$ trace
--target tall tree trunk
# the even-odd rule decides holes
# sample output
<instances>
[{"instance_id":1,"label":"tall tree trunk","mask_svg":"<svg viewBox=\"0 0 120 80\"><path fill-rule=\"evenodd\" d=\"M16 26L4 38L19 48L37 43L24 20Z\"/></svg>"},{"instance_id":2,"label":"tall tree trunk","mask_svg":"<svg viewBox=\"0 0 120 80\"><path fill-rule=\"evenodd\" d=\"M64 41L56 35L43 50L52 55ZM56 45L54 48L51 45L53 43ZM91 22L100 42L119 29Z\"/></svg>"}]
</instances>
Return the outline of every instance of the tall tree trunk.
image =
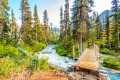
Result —
<instances>
[{"instance_id":1,"label":"tall tree trunk","mask_svg":"<svg viewBox=\"0 0 120 80\"><path fill-rule=\"evenodd\" d=\"M120 47L120 44L119 41L120 43L119 36L120 38L119 34L119 30L118 19L118 15L117 17L116 23L117 31L117 46Z\"/></svg>"},{"instance_id":2,"label":"tall tree trunk","mask_svg":"<svg viewBox=\"0 0 120 80\"><path fill-rule=\"evenodd\" d=\"M81 55L82 51L82 46L83 48L82 43L82 26L80 24L80 36L78 37L80 37L79 41L80 39L79 46L79 52Z\"/></svg>"},{"instance_id":3,"label":"tall tree trunk","mask_svg":"<svg viewBox=\"0 0 120 80\"><path fill-rule=\"evenodd\" d=\"M110 29L108 29L109 35L108 40L108 44L111 49L110 37Z\"/></svg>"}]
</instances>

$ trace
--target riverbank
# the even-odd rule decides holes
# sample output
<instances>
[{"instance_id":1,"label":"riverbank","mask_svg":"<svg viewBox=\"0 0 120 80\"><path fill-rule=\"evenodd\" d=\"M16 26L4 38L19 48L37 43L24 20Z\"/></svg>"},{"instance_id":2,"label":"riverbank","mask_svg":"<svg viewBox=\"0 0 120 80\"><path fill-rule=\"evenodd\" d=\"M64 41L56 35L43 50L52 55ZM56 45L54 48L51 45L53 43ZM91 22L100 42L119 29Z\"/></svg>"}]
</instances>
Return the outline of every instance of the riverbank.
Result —
<instances>
[{"instance_id":1,"label":"riverbank","mask_svg":"<svg viewBox=\"0 0 120 80\"><path fill-rule=\"evenodd\" d=\"M56 53L55 46L56 45L49 45L48 47L43 50L37 53L39 54L37 54L38 58L41 58L43 56L47 56L48 58L49 67L51 65L58 68L58 71L52 70L48 70L42 71L42 70L35 73L34 72L29 70L25 70L24 72L20 72L18 77L15 77L15 79L19 79L26 80L50 80L54 79L53 80L57 79L60 80L60 79L62 80L77 79L84 79L82 78L92 80L96 80L96 78L99 78L95 76L84 72L75 72L73 71L67 72L67 68L70 63L73 63L73 60L70 58L62 56L60 56ZM11 79L7 79L10 80L11 80ZM44 67L46 67L45 65ZM13 78L12 78L13 80L14 80ZM57 74L54 74L55 73Z\"/></svg>"}]
</instances>

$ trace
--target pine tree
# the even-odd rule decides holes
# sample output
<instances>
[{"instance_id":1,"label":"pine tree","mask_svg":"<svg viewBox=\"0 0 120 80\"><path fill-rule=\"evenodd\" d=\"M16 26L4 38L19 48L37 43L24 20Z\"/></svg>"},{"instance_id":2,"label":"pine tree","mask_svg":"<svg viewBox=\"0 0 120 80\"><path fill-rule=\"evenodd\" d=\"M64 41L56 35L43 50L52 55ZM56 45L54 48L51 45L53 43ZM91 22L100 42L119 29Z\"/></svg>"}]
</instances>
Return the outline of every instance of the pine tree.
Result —
<instances>
[{"instance_id":1,"label":"pine tree","mask_svg":"<svg viewBox=\"0 0 120 80\"><path fill-rule=\"evenodd\" d=\"M32 37L31 33L30 33L32 25L32 18L30 8L28 2L28 0L22 0L21 3L22 17L22 23L21 27L20 32L18 43L19 44L22 40L27 43L29 43L29 41L27 41L31 39L29 38Z\"/></svg>"},{"instance_id":2,"label":"pine tree","mask_svg":"<svg viewBox=\"0 0 120 80\"><path fill-rule=\"evenodd\" d=\"M55 41L58 40L58 34L56 30L55 31Z\"/></svg>"},{"instance_id":3,"label":"pine tree","mask_svg":"<svg viewBox=\"0 0 120 80\"><path fill-rule=\"evenodd\" d=\"M21 15L22 13L21 18L22 22L20 30L19 35L18 43L16 44L20 44L22 42L23 30L24 32L23 28L24 30L25 20L25 1L27 0L21 0L21 7L20 5Z\"/></svg>"},{"instance_id":4,"label":"pine tree","mask_svg":"<svg viewBox=\"0 0 120 80\"><path fill-rule=\"evenodd\" d=\"M62 39L64 34L64 26L63 13L63 8L61 6L60 13L60 39Z\"/></svg>"},{"instance_id":5,"label":"pine tree","mask_svg":"<svg viewBox=\"0 0 120 80\"><path fill-rule=\"evenodd\" d=\"M99 43L102 38L102 28L100 20L98 13L96 13L94 14L95 18L94 16L95 19L93 31L94 31L95 41L99 41Z\"/></svg>"},{"instance_id":6,"label":"pine tree","mask_svg":"<svg viewBox=\"0 0 120 80\"><path fill-rule=\"evenodd\" d=\"M49 43L51 44L52 38L52 31L51 27L49 27L49 31L48 38Z\"/></svg>"},{"instance_id":7,"label":"pine tree","mask_svg":"<svg viewBox=\"0 0 120 80\"><path fill-rule=\"evenodd\" d=\"M23 37L24 42L29 43L31 42L29 41L32 36L31 34L32 22L32 17L29 5L28 1L26 0L25 5L26 5L25 8L25 24L23 32L24 36Z\"/></svg>"},{"instance_id":8,"label":"pine tree","mask_svg":"<svg viewBox=\"0 0 120 80\"><path fill-rule=\"evenodd\" d=\"M83 37L85 39L83 36L83 30L85 29L89 29L88 26L89 28L88 24L89 22L89 18L88 13L91 12L91 7L93 6L94 2L93 0L86 0L88 1L84 0L75 0L74 3L73 10L72 8L73 14L72 20L73 24L73 28L74 26L73 33L74 31L73 35L77 35L73 38L75 38L79 44L79 52L82 53L83 47ZM86 27L88 28L84 28L85 27Z\"/></svg>"},{"instance_id":9,"label":"pine tree","mask_svg":"<svg viewBox=\"0 0 120 80\"><path fill-rule=\"evenodd\" d=\"M15 20L13 9L12 8L11 17L12 15L11 24L11 38L15 38L16 40L17 36L17 27L18 29L17 24Z\"/></svg>"},{"instance_id":10,"label":"pine tree","mask_svg":"<svg viewBox=\"0 0 120 80\"><path fill-rule=\"evenodd\" d=\"M68 28L70 23L69 16L69 0L65 0L66 4L65 5L64 17L65 25L65 37L66 35L65 39L67 39L68 33Z\"/></svg>"},{"instance_id":11,"label":"pine tree","mask_svg":"<svg viewBox=\"0 0 120 80\"><path fill-rule=\"evenodd\" d=\"M48 15L46 9L43 14L44 14L43 19L44 17L43 21L44 19L44 23L45 33L45 42L48 42L48 27L49 29L48 22Z\"/></svg>"},{"instance_id":12,"label":"pine tree","mask_svg":"<svg viewBox=\"0 0 120 80\"><path fill-rule=\"evenodd\" d=\"M113 0L112 3L113 7L112 8L112 12L116 13L113 15L115 22L115 27L116 37L117 39L116 40L116 44L119 48L120 46L120 35L118 22L118 8L119 0Z\"/></svg>"},{"instance_id":13,"label":"pine tree","mask_svg":"<svg viewBox=\"0 0 120 80\"><path fill-rule=\"evenodd\" d=\"M38 41L38 39L37 39L39 35L38 33L39 31L38 32L40 25L40 23L37 11L37 6L35 4L34 11L34 24L35 36L35 40Z\"/></svg>"},{"instance_id":14,"label":"pine tree","mask_svg":"<svg viewBox=\"0 0 120 80\"><path fill-rule=\"evenodd\" d=\"M107 34L106 38L108 46L111 47L110 40L110 27L109 14L107 9L106 16L106 36Z\"/></svg>"},{"instance_id":15,"label":"pine tree","mask_svg":"<svg viewBox=\"0 0 120 80\"><path fill-rule=\"evenodd\" d=\"M51 26L52 33L51 31L52 35L52 40L54 43L55 39L55 34L53 28Z\"/></svg>"},{"instance_id":16,"label":"pine tree","mask_svg":"<svg viewBox=\"0 0 120 80\"><path fill-rule=\"evenodd\" d=\"M9 22L9 18L7 17L9 17L8 10L9 12L8 0L0 0L0 27L1 31L0 31L3 36L4 34L8 33L9 29L8 22Z\"/></svg>"}]
</instances>

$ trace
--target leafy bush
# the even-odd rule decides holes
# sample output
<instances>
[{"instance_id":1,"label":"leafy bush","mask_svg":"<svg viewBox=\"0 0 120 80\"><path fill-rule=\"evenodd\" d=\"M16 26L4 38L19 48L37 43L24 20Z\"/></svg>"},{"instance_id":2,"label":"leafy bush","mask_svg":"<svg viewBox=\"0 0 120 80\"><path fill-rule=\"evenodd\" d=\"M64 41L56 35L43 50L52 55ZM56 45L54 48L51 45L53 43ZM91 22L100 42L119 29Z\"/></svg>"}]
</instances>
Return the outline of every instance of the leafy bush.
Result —
<instances>
[{"instance_id":1,"label":"leafy bush","mask_svg":"<svg viewBox=\"0 0 120 80\"><path fill-rule=\"evenodd\" d=\"M16 48L9 45L5 46L1 45L0 48L0 58L7 57L5 56L14 57L21 57L25 55L26 54L24 54L21 52Z\"/></svg>"},{"instance_id":2,"label":"leafy bush","mask_svg":"<svg viewBox=\"0 0 120 80\"><path fill-rule=\"evenodd\" d=\"M19 73L20 72L24 69L28 67L29 67L30 63L30 59L29 58L21 59L23 60L17 59L19 62L18 62L13 58L5 57L7 58L4 57L2 62L0 62L0 79L9 78L14 75L15 76L17 76Z\"/></svg>"},{"instance_id":3,"label":"leafy bush","mask_svg":"<svg viewBox=\"0 0 120 80\"><path fill-rule=\"evenodd\" d=\"M48 57L44 56L42 56L39 60L35 58L36 59L32 60L33 66L33 70L36 72L47 70L50 70L48 69L53 70L59 70L57 68L51 65L46 61L48 61Z\"/></svg>"},{"instance_id":4,"label":"leafy bush","mask_svg":"<svg viewBox=\"0 0 120 80\"><path fill-rule=\"evenodd\" d=\"M108 46L104 43L100 43L100 48L106 48Z\"/></svg>"},{"instance_id":5,"label":"leafy bush","mask_svg":"<svg viewBox=\"0 0 120 80\"><path fill-rule=\"evenodd\" d=\"M46 49L46 45L42 43L35 43L35 45L33 45L33 51L35 52L43 50L45 47Z\"/></svg>"},{"instance_id":6,"label":"leafy bush","mask_svg":"<svg viewBox=\"0 0 120 80\"><path fill-rule=\"evenodd\" d=\"M59 46L57 46L56 49L57 53L61 56L67 56L68 55L68 51L64 49Z\"/></svg>"},{"instance_id":7,"label":"leafy bush","mask_svg":"<svg viewBox=\"0 0 120 80\"><path fill-rule=\"evenodd\" d=\"M31 53L32 53L43 50L45 47L46 49L46 45L43 43L38 43L34 42L34 44L32 46L28 44L22 43L21 42L19 46L25 50L26 52Z\"/></svg>"},{"instance_id":8,"label":"leafy bush","mask_svg":"<svg viewBox=\"0 0 120 80\"><path fill-rule=\"evenodd\" d=\"M61 56L68 56L72 58L73 57L73 53L72 48L70 51L69 49L65 50L64 47L63 47L60 45L59 44L56 48L57 54L59 54ZM75 57L79 57L78 52L77 54L78 48L75 47Z\"/></svg>"},{"instance_id":9,"label":"leafy bush","mask_svg":"<svg viewBox=\"0 0 120 80\"><path fill-rule=\"evenodd\" d=\"M0 44L4 45L4 46L8 45L15 46L17 45L17 41L14 37L12 40L12 37L11 39L9 35L5 35L2 37L0 37Z\"/></svg>"},{"instance_id":10,"label":"leafy bush","mask_svg":"<svg viewBox=\"0 0 120 80\"><path fill-rule=\"evenodd\" d=\"M52 44L58 44L59 40L57 40L53 42L52 40Z\"/></svg>"},{"instance_id":11,"label":"leafy bush","mask_svg":"<svg viewBox=\"0 0 120 80\"><path fill-rule=\"evenodd\" d=\"M120 69L120 62L118 61L119 60L111 57L107 57L105 58L104 58L103 62L103 66L110 68L116 69Z\"/></svg>"},{"instance_id":12,"label":"leafy bush","mask_svg":"<svg viewBox=\"0 0 120 80\"><path fill-rule=\"evenodd\" d=\"M21 43L18 45L25 50L23 51L30 53L34 52L32 48L29 44Z\"/></svg>"},{"instance_id":13,"label":"leafy bush","mask_svg":"<svg viewBox=\"0 0 120 80\"><path fill-rule=\"evenodd\" d=\"M34 64L34 71L37 72L41 71L42 70L48 70L49 69L49 65L48 61L47 63L48 59L47 57L42 57L38 60L39 59L35 59L31 62Z\"/></svg>"},{"instance_id":14,"label":"leafy bush","mask_svg":"<svg viewBox=\"0 0 120 80\"><path fill-rule=\"evenodd\" d=\"M75 57L78 58L79 58L79 56L76 52L75 54ZM70 57L73 58L73 53L72 54L71 52Z\"/></svg>"},{"instance_id":15,"label":"leafy bush","mask_svg":"<svg viewBox=\"0 0 120 80\"><path fill-rule=\"evenodd\" d=\"M32 46L37 42L35 41L30 37L25 37L24 39L24 43L26 44L30 44L28 45Z\"/></svg>"},{"instance_id":16,"label":"leafy bush","mask_svg":"<svg viewBox=\"0 0 120 80\"><path fill-rule=\"evenodd\" d=\"M50 65L47 61L48 61L48 57L44 56L43 56L38 60L37 58L33 59L26 56L25 58L15 58L5 57L4 56L3 61L0 62L0 80L2 79L3 80L6 78L10 78L12 76L16 77L17 76L22 72L24 71L22 70L30 70L34 72L36 72L48 70L59 70L55 67Z\"/></svg>"},{"instance_id":17,"label":"leafy bush","mask_svg":"<svg viewBox=\"0 0 120 80\"><path fill-rule=\"evenodd\" d=\"M115 55L116 56L120 55L119 53L116 53L112 50L106 49L108 48L102 48L104 49L100 49L100 52L104 54Z\"/></svg>"}]
</instances>

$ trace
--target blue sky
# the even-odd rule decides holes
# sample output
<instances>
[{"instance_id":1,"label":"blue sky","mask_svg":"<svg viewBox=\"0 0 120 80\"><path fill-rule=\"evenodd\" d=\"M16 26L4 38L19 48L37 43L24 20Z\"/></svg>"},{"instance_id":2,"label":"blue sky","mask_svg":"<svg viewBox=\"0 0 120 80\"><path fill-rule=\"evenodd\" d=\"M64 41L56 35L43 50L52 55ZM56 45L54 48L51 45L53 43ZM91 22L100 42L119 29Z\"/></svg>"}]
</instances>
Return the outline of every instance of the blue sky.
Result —
<instances>
[{"instance_id":1,"label":"blue sky","mask_svg":"<svg viewBox=\"0 0 120 80\"><path fill-rule=\"evenodd\" d=\"M47 10L49 19L49 23L52 22L55 26L59 27L59 22L60 18L59 16L60 10L59 10L61 6L64 8L65 2L65 0L28 0L30 7L31 12L32 10L32 15L33 17L33 13L35 4L37 5L38 9L38 13L41 23L43 20L43 13L45 9ZM19 10L20 8L20 4L21 0L8 0L9 2L10 9L9 13L11 13L12 8L13 9L15 14L15 16L18 26L22 25L21 24L21 19L20 21L21 15L21 10ZM103 12L103 11L107 9L111 9L111 1L113 0L94 0L95 2L95 6L97 6L92 9L96 11L99 13L99 14ZM69 0L70 4L70 10L71 8L74 0ZM71 15L71 10L70 13Z\"/></svg>"}]
</instances>

